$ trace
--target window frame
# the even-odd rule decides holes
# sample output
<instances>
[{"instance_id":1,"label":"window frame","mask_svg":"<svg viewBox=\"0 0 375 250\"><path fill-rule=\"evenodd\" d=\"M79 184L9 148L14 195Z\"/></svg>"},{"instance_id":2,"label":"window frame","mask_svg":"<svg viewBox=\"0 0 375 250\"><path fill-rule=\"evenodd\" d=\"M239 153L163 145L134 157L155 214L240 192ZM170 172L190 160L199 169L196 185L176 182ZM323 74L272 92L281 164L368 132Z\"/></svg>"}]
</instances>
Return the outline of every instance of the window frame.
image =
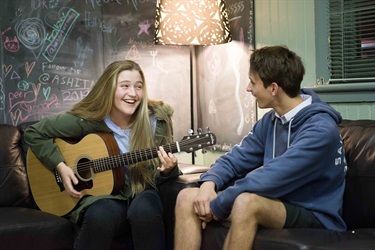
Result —
<instances>
[{"instance_id":1,"label":"window frame","mask_svg":"<svg viewBox=\"0 0 375 250\"><path fill-rule=\"evenodd\" d=\"M329 58L328 56L330 52L329 41L329 0L323 1L315 1L315 34L316 56L316 73L317 79L315 84L311 88L325 101L331 103L375 103L375 82L365 82L357 81L354 83L337 83L333 84L330 80Z\"/></svg>"}]
</instances>

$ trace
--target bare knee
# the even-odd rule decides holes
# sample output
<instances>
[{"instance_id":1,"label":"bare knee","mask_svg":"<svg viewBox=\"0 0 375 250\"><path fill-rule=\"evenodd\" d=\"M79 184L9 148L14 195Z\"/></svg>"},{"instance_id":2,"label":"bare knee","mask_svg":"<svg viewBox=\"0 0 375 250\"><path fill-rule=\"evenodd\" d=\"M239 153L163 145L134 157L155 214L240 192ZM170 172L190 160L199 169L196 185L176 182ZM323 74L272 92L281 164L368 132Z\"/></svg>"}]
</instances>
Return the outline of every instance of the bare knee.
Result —
<instances>
[{"instance_id":1,"label":"bare knee","mask_svg":"<svg viewBox=\"0 0 375 250\"><path fill-rule=\"evenodd\" d=\"M176 200L176 206L182 207L183 208L189 206L189 207L193 205L194 198L196 197L198 190L197 188L184 188L186 189L182 189L179 193Z\"/></svg>"},{"instance_id":2,"label":"bare knee","mask_svg":"<svg viewBox=\"0 0 375 250\"><path fill-rule=\"evenodd\" d=\"M241 193L240 196L239 194L235 200L234 205L233 207L237 207L241 208L245 207L246 209L250 207L256 207L257 201L261 198L259 195L252 193Z\"/></svg>"},{"instance_id":3,"label":"bare knee","mask_svg":"<svg viewBox=\"0 0 375 250\"><path fill-rule=\"evenodd\" d=\"M238 196L237 197L234 202L231 215L231 219L234 220L237 218L241 220L243 220L246 218L253 219L260 209L259 202L260 196L257 195L252 193L243 193Z\"/></svg>"}]
</instances>

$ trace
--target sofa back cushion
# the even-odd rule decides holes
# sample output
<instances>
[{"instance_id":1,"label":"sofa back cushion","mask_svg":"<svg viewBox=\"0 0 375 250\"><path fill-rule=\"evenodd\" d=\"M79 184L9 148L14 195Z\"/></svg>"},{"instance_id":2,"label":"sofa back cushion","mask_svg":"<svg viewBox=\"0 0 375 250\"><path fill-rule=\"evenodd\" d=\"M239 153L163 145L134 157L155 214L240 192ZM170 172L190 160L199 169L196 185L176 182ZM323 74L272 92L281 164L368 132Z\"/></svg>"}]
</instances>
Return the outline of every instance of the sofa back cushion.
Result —
<instances>
[{"instance_id":1,"label":"sofa back cushion","mask_svg":"<svg viewBox=\"0 0 375 250\"><path fill-rule=\"evenodd\" d=\"M0 207L34 207L32 198L28 183L24 158L23 151L21 147L21 134L18 128L14 126L5 124L0 124Z\"/></svg>"},{"instance_id":2,"label":"sofa back cushion","mask_svg":"<svg viewBox=\"0 0 375 250\"><path fill-rule=\"evenodd\" d=\"M348 168L346 180L346 185L344 197L343 212L343 217L349 230L358 228L375 227L375 142L375 120L359 120L355 121L345 120L338 126L344 142L344 147L346 151L346 157Z\"/></svg>"}]
</instances>

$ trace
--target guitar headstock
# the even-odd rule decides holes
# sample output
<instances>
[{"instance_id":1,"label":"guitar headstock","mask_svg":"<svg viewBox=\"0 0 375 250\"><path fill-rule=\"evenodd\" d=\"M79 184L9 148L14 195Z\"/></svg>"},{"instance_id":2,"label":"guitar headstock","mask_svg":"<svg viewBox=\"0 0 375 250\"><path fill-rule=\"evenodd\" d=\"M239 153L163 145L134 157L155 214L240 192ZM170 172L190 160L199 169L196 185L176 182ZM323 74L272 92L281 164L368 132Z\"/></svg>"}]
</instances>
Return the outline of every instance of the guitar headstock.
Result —
<instances>
[{"instance_id":1,"label":"guitar headstock","mask_svg":"<svg viewBox=\"0 0 375 250\"><path fill-rule=\"evenodd\" d=\"M216 143L216 137L213 133L209 132L202 134L200 129L199 128L199 133L195 135L191 134L188 136L184 136L178 145L180 149L180 151L183 151L189 153L193 152L197 150L203 149L210 146L214 146Z\"/></svg>"}]
</instances>

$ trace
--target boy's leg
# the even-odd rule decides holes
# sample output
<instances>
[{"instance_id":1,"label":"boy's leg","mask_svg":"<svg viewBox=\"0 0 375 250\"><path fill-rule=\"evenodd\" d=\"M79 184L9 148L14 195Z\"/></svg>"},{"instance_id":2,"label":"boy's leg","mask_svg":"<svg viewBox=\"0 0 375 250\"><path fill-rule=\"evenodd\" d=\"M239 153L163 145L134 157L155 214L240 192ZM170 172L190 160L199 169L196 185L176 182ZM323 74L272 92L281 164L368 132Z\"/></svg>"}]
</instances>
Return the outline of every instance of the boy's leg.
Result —
<instances>
[{"instance_id":1,"label":"boy's leg","mask_svg":"<svg viewBox=\"0 0 375 250\"><path fill-rule=\"evenodd\" d=\"M175 231L174 248L181 250L185 249L192 250L196 249L199 250L201 246L201 225L202 223L194 211L193 204L194 200L198 193L199 188L187 188L180 191L176 201L175 214L176 218Z\"/></svg>"},{"instance_id":2,"label":"boy's leg","mask_svg":"<svg viewBox=\"0 0 375 250\"><path fill-rule=\"evenodd\" d=\"M233 205L232 212L230 217L231 225L224 244L224 249L251 249L253 244L254 238L259 225L266 228L283 228L286 218L286 210L284 204L280 201L266 198L250 193L243 193L237 197Z\"/></svg>"}]
</instances>

